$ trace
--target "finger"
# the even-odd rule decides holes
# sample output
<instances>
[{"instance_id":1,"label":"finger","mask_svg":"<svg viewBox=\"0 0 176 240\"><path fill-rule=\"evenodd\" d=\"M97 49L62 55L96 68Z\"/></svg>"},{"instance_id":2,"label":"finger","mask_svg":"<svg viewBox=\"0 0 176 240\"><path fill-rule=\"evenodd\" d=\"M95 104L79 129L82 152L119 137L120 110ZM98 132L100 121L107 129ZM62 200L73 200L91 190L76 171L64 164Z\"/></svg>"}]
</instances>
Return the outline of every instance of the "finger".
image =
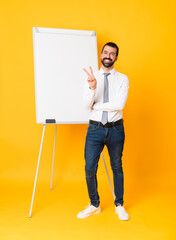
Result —
<instances>
[{"instance_id":1,"label":"finger","mask_svg":"<svg viewBox=\"0 0 176 240\"><path fill-rule=\"evenodd\" d=\"M93 71L91 66L89 66L92 77L94 77Z\"/></svg>"},{"instance_id":2,"label":"finger","mask_svg":"<svg viewBox=\"0 0 176 240\"><path fill-rule=\"evenodd\" d=\"M92 78L88 71L84 68L83 69L90 79L91 78Z\"/></svg>"},{"instance_id":3,"label":"finger","mask_svg":"<svg viewBox=\"0 0 176 240\"><path fill-rule=\"evenodd\" d=\"M96 81L92 80L88 79L88 81L87 79L88 83L92 83Z\"/></svg>"}]
</instances>

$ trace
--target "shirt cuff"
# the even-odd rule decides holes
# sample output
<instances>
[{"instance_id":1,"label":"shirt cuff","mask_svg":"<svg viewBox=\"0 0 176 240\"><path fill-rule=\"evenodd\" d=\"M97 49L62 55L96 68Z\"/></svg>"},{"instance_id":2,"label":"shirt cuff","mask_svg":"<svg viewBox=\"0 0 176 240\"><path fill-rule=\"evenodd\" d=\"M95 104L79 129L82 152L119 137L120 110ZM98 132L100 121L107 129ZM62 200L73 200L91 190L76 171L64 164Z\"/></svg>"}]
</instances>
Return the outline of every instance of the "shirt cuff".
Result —
<instances>
[{"instance_id":1,"label":"shirt cuff","mask_svg":"<svg viewBox=\"0 0 176 240\"><path fill-rule=\"evenodd\" d=\"M94 110L102 110L103 106L103 103L95 103L93 107Z\"/></svg>"},{"instance_id":2,"label":"shirt cuff","mask_svg":"<svg viewBox=\"0 0 176 240\"><path fill-rule=\"evenodd\" d=\"M93 91L97 90L95 89L97 88L91 89L89 85L89 90Z\"/></svg>"}]
</instances>

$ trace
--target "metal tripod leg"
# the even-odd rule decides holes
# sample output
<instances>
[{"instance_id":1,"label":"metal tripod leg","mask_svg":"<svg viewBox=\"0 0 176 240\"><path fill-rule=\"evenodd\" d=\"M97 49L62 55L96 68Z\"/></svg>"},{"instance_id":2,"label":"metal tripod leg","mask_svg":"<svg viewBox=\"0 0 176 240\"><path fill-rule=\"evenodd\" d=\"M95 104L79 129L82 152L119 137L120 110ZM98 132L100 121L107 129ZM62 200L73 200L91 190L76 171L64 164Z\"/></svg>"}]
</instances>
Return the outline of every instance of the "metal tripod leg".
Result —
<instances>
[{"instance_id":1,"label":"metal tripod leg","mask_svg":"<svg viewBox=\"0 0 176 240\"><path fill-rule=\"evenodd\" d=\"M115 196L112 186L111 182L107 168L106 163L104 158L103 153L101 153L105 167L108 178L110 185L112 193L114 199L115 201Z\"/></svg>"},{"instance_id":2,"label":"metal tripod leg","mask_svg":"<svg viewBox=\"0 0 176 240\"><path fill-rule=\"evenodd\" d=\"M53 176L54 164L55 150L56 137L57 127L57 123L55 126L55 132L54 141L53 154L52 168L51 181L50 190L52 190Z\"/></svg>"},{"instance_id":3,"label":"metal tripod leg","mask_svg":"<svg viewBox=\"0 0 176 240\"><path fill-rule=\"evenodd\" d=\"M43 143L44 136L45 130L46 125L44 123L42 137L41 141L40 150L39 154L37 167L35 179L34 185L32 198L30 210L29 217L31 217L32 213L33 204L35 192L37 179L38 175L39 166L40 162L41 154Z\"/></svg>"}]
</instances>

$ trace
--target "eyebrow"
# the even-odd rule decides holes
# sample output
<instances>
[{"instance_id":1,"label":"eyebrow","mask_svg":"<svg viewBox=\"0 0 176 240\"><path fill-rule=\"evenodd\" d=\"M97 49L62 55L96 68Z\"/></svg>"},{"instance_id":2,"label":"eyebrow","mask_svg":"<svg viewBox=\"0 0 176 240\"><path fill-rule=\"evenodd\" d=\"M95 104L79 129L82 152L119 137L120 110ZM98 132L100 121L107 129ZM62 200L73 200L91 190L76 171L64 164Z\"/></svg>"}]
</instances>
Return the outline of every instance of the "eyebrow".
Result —
<instances>
[{"instance_id":1,"label":"eyebrow","mask_svg":"<svg viewBox=\"0 0 176 240\"><path fill-rule=\"evenodd\" d=\"M105 50L102 52L106 53L109 51ZM110 54L117 54L114 52L110 52Z\"/></svg>"}]
</instances>

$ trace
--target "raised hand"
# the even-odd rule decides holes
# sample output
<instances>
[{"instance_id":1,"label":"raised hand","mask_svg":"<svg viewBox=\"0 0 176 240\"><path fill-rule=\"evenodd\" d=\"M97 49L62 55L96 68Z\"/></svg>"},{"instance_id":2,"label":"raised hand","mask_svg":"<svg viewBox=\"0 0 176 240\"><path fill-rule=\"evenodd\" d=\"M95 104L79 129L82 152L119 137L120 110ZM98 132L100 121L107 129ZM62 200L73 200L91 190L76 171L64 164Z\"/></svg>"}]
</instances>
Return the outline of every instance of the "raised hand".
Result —
<instances>
[{"instance_id":1,"label":"raised hand","mask_svg":"<svg viewBox=\"0 0 176 240\"><path fill-rule=\"evenodd\" d=\"M94 90L96 88L97 84L97 82L94 76L93 71L90 65L89 69L90 67L90 74L84 67L83 69L88 76L88 80L87 80L89 84L91 89Z\"/></svg>"}]
</instances>

